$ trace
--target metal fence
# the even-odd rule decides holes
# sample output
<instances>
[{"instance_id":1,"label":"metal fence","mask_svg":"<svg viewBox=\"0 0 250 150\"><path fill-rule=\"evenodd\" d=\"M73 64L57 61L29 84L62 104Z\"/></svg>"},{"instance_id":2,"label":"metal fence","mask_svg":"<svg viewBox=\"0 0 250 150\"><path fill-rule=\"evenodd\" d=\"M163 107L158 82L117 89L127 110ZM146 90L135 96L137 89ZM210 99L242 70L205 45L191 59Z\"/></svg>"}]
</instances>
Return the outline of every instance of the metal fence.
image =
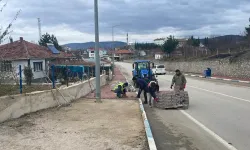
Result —
<instances>
[{"instance_id":1,"label":"metal fence","mask_svg":"<svg viewBox=\"0 0 250 150\"><path fill-rule=\"evenodd\" d=\"M66 66L64 67L58 67L54 65L52 65L47 69L45 70L41 67L29 68L31 73L32 71L32 75L29 79L29 74L27 70L27 69L20 65L16 66L12 66L8 69L1 67L0 74L0 96L9 96L19 94L23 94L32 92L37 91L49 90L53 89L58 88L61 86L68 86L73 84L77 82L82 82L88 80L93 77L95 76L95 67L89 67L85 70L83 71L79 70L75 70ZM108 74L110 67L106 67L102 66L100 69L101 74L105 72L107 74Z\"/></svg>"}]
</instances>

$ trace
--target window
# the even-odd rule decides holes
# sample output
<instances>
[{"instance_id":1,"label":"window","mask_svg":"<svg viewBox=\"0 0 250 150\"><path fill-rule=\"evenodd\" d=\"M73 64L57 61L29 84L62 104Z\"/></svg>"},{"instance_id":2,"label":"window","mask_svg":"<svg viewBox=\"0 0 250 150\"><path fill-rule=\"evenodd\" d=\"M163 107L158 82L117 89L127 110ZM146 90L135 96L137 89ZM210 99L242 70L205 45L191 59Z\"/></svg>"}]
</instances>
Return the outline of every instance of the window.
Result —
<instances>
[{"instance_id":1,"label":"window","mask_svg":"<svg viewBox=\"0 0 250 150\"><path fill-rule=\"evenodd\" d=\"M35 62L33 63L34 69L34 71L43 71L43 62Z\"/></svg>"},{"instance_id":2,"label":"window","mask_svg":"<svg viewBox=\"0 0 250 150\"><path fill-rule=\"evenodd\" d=\"M161 65L157 66L157 68L165 68L165 66L164 65Z\"/></svg>"},{"instance_id":3,"label":"window","mask_svg":"<svg viewBox=\"0 0 250 150\"><path fill-rule=\"evenodd\" d=\"M138 68L141 69L147 69L148 67L148 63L146 62L142 62L144 63L138 63Z\"/></svg>"},{"instance_id":4,"label":"window","mask_svg":"<svg viewBox=\"0 0 250 150\"><path fill-rule=\"evenodd\" d=\"M10 61L0 61L0 71L3 72L11 72L12 70L12 62Z\"/></svg>"}]
</instances>

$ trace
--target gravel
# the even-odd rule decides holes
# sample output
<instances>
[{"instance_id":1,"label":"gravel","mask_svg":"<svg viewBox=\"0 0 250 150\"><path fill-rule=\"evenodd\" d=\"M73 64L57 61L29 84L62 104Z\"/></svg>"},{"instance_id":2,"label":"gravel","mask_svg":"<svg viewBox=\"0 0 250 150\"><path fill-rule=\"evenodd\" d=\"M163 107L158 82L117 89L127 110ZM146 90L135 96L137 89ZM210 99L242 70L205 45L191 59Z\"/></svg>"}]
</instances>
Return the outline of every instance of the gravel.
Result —
<instances>
[{"instance_id":1,"label":"gravel","mask_svg":"<svg viewBox=\"0 0 250 150\"><path fill-rule=\"evenodd\" d=\"M103 100L103 103L95 103L94 100L82 99L72 103L72 107L61 107L60 109L54 108L41 111L24 116L18 119L13 120L0 124L0 141L1 149L8 150L148 150L145 133L138 102L134 100Z\"/></svg>"}]
</instances>

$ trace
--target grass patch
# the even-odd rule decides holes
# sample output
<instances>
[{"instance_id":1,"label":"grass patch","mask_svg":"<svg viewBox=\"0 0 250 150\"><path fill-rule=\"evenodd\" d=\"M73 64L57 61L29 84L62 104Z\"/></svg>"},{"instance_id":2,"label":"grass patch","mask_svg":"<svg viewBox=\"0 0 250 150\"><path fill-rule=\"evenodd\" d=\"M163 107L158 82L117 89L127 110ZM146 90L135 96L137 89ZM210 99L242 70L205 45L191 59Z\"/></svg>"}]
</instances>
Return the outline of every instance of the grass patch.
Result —
<instances>
[{"instance_id":1,"label":"grass patch","mask_svg":"<svg viewBox=\"0 0 250 150\"><path fill-rule=\"evenodd\" d=\"M20 93L19 86L20 85L4 85L6 84L2 85L4 84L0 85L0 96L13 95L19 94ZM28 93L36 91L50 90L52 87L52 85L30 85L32 86L23 85L23 93Z\"/></svg>"}]
</instances>

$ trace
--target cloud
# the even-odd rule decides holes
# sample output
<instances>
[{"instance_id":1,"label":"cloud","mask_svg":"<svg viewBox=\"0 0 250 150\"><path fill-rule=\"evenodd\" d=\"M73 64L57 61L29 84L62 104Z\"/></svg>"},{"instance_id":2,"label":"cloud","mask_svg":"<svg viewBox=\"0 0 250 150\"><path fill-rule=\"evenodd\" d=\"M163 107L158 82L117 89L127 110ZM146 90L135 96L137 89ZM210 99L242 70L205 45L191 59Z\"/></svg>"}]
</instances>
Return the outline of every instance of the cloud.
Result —
<instances>
[{"instance_id":1,"label":"cloud","mask_svg":"<svg viewBox=\"0 0 250 150\"><path fill-rule=\"evenodd\" d=\"M112 26L117 25L114 29L115 39L125 41L126 32L129 32L129 37L131 41L152 41L154 38L163 37L173 34L178 37L184 37L192 35L202 37L211 35L238 34L244 30L244 27L248 25L248 21L250 9L250 1L248 0L192 0L142 0L99 0L99 18L100 40L112 40L111 36ZM1 19L0 24L5 26L11 21L18 9L22 9L22 12L16 22L14 23L12 37L17 38L22 35L25 39L37 41L38 36L37 17L41 18L42 28L42 32L54 33L57 37L60 43L94 41L94 12L93 1L87 0L72 0L68 1L54 0L44 0L40 1L28 0L9 0L8 5L0 15Z\"/></svg>"}]
</instances>

